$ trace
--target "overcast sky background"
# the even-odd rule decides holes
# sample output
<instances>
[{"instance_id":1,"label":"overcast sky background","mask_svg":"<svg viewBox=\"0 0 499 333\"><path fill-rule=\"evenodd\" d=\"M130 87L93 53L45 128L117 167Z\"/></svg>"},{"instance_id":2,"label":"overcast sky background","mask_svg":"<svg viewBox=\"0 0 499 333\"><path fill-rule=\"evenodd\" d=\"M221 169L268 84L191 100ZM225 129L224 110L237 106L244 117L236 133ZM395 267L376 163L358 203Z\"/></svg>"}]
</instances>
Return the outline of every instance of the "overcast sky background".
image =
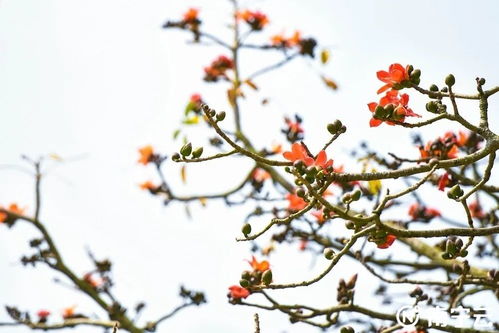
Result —
<instances>
[{"instance_id":1,"label":"overcast sky background","mask_svg":"<svg viewBox=\"0 0 499 333\"><path fill-rule=\"evenodd\" d=\"M178 18L190 5L201 9L201 16L210 31L227 37L230 8L228 0L158 1L101 0L74 1L1 0L0 5L0 143L0 205L16 202L33 210L33 178L11 166L26 166L19 158L22 153L33 157L55 152L69 162L51 166L43 184L42 217L70 266L81 275L92 267L84 248L89 247L99 257L113 259L117 294L128 307L146 300L145 319L156 319L180 302L176 292L180 283L206 292L209 303L198 309L188 309L162 325L158 332L252 332L254 310L227 304L225 297L228 285L236 284L250 254L247 244L236 243L245 209L228 209L220 203L210 203L205 210L197 204L192 205L193 220L188 221L182 205L162 206L161 201L140 190L136 184L155 177L153 168L137 165L137 148L148 143L167 154L179 149L180 143L171 141L171 133L177 128L190 93L200 92L211 105L221 110L227 108L224 87L202 83L202 68L223 51L218 47L189 46L190 34L160 29L165 20ZM348 126L348 133L328 152L333 156L341 156L363 138L372 146L415 157L407 129L382 126L371 130L368 125L370 114L365 104L376 100L375 92L380 85L374 73L394 62L409 63L422 70L422 86L441 82L451 71L456 77L456 91L474 93L474 77L483 76L491 86L499 83L498 1L338 1L262 0L242 2L250 9L260 9L268 14L272 24L264 35L298 29L331 49L331 63L321 70L340 84L337 93L324 87L310 63L299 59L280 71L256 80L262 94L249 93L243 105L244 129L260 146L283 140L279 132L283 114L303 114L308 143L317 149L328 137L324 124L338 118ZM55 313L76 303L80 312L91 313L97 308L79 293L51 282L58 275L44 268L22 268L17 259L29 251L27 240L37 235L30 227L20 223L12 230L0 227L0 305L16 305L27 310L49 309ZM215 162L188 167L188 184L184 187L178 180L178 166L168 163L165 172L179 193L210 193L232 187L252 164L239 159L229 164ZM314 267L310 255L297 252L295 247L279 251L271 257L276 281L289 282L313 276L326 265L320 258ZM311 301L325 306L334 304L336 280L350 276L355 267L345 267L310 290L297 290L278 297ZM260 311L263 332L316 332L305 326L291 326L283 315ZM242 55L244 74L277 59L274 55L263 55L251 52ZM428 128L426 140L457 126L447 123ZM498 131L497 96L490 100L491 127ZM467 102L461 112L472 120L478 120L478 111ZM200 146L208 131L191 130L190 137ZM414 111L423 113L425 100L411 94ZM370 276L359 280L360 289L370 292ZM26 328L4 328L11 333L29 332ZM271 104L262 108L260 99L268 96ZM74 332L100 331L81 327ZM331 296L324 296L324 288L331 289ZM0 310L0 322L8 319ZM442 199L435 190L429 195Z\"/></svg>"}]
</instances>

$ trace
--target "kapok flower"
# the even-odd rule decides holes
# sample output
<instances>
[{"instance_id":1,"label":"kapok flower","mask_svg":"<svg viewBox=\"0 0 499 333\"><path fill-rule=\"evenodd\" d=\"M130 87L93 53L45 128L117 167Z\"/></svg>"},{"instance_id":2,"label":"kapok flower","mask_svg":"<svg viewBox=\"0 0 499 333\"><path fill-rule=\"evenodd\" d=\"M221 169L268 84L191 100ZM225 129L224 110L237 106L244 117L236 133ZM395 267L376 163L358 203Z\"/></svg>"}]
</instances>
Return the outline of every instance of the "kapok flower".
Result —
<instances>
[{"instance_id":1,"label":"kapok flower","mask_svg":"<svg viewBox=\"0 0 499 333\"><path fill-rule=\"evenodd\" d=\"M251 261L248 260L248 262L253 269L253 270L263 272L269 269L270 267L270 265L268 261L266 260L260 261L260 262L256 260L256 259L253 255Z\"/></svg>"},{"instance_id":2,"label":"kapok flower","mask_svg":"<svg viewBox=\"0 0 499 333\"><path fill-rule=\"evenodd\" d=\"M22 215L25 213L26 209L27 208L23 208L19 207L17 203L12 203L4 210L7 210L7 212L0 212L0 223L6 222L6 221L10 220L8 212L13 213L18 215ZM0 208L2 208L1 205Z\"/></svg>"},{"instance_id":3,"label":"kapok flower","mask_svg":"<svg viewBox=\"0 0 499 333\"><path fill-rule=\"evenodd\" d=\"M379 88L377 92L379 94L389 89L394 88L394 85L400 84L405 81L409 80L409 76L407 67L404 68L403 66L397 63L393 63L395 64L390 65L388 71L378 71L376 74L378 79L387 84Z\"/></svg>"},{"instance_id":4,"label":"kapok flower","mask_svg":"<svg viewBox=\"0 0 499 333\"><path fill-rule=\"evenodd\" d=\"M139 148L140 159L139 157L138 163L145 165L153 161L154 157L154 150L152 146L150 145L149 145Z\"/></svg>"},{"instance_id":5,"label":"kapok flower","mask_svg":"<svg viewBox=\"0 0 499 333\"><path fill-rule=\"evenodd\" d=\"M377 244L377 247L381 249L385 249L391 246L396 239L396 236L391 234L387 234L384 242L380 243Z\"/></svg>"},{"instance_id":6,"label":"kapok flower","mask_svg":"<svg viewBox=\"0 0 499 333\"><path fill-rule=\"evenodd\" d=\"M291 211L297 211L301 210L307 206L307 203L300 197L294 194L289 193L289 194L286 195L286 199L288 200L288 210Z\"/></svg>"},{"instance_id":7,"label":"kapok flower","mask_svg":"<svg viewBox=\"0 0 499 333\"><path fill-rule=\"evenodd\" d=\"M441 159L453 159L458 157L458 143L457 138L454 133L450 132L446 132L443 136L436 139L427 143L424 147L422 146L419 147L420 154L422 159L427 159L435 157Z\"/></svg>"},{"instance_id":8,"label":"kapok flower","mask_svg":"<svg viewBox=\"0 0 499 333\"><path fill-rule=\"evenodd\" d=\"M306 166L310 166L314 163L314 159L308 155L308 153L305 147L300 143L293 143L291 147L291 151L284 152L283 155L284 158L292 162L299 161L297 160L303 161L303 162Z\"/></svg>"},{"instance_id":9,"label":"kapok flower","mask_svg":"<svg viewBox=\"0 0 499 333\"><path fill-rule=\"evenodd\" d=\"M199 13L199 9L193 8L189 8L183 15L183 23L188 24L199 24L199 22L200 22L198 17Z\"/></svg>"},{"instance_id":10,"label":"kapok flower","mask_svg":"<svg viewBox=\"0 0 499 333\"><path fill-rule=\"evenodd\" d=\"M263 13L259 11L255 11L246 10L242 11L241 11L236 14L238 19L244 20L246 23L250 25L251 29L255 31L259 31L263 29L269 22L267 16Z\"/></svg>"},{"instance_id":11,"label":"kapok flower","mask_svg":"<svg viewBox=\"0 0 499 333\"><path fill-rule=\"evenodd\" d=\"M370 124L371 127L376 127L385 122L390 125L395 125L395 122L404 122L405 117L421 117L420 115L413 112L411 108L408 107L409 95L405 94L401 94L400 97L397 90L390 90L380 99L379 103L372 102L368 104L368 108L373 114Z\"/></svg>"},{"instance_id":12,"label":"kapok flower","mask_svg":"<svg viewBox=\"0 0 499 333\"><path fill-rule=\"evenodd\" d=\"M439 178L438 183L438 188L440 191L444 191L445 187L446 188L450 181L450 176L448 172L446 172Z\"/></svg>"},{"instance_id":13,"label":"kapok flower","mask_svg":"<svg viewBox=\"0 0 499 333\"><path fill-rule=\"evenodd\" d=\"M441 213L437 209L426 207L417 203L413 203L409 208L408 214L410 215L413 220L420 220L427 221L427 222L436 217L442 216L441 215Z\"/></svg>"},{"instance_id":14,"label":"kapok flower","mask_svg":"<svg viewBox=\"0 0 499 333\"><path fill-rule=\"evenodd\" d=\"M474 217L480 219L485 217L485 214L479 202L475 200L476 201L471 202L468 206L469 209L472 217Z\"/></svg>"},{"instance_id":15,"label":"kapok flower","mask_svg":"<svg viewBox=\"0 0 499 333\"><path fill-rule=\"evenodd\" d=\"M37 315L40 323L45 323L50 315L52 313L49 311L44 309L37 311Z\"/></svg>"},{"instance_id":16,"label":"kapok flower","mask_svg":"<svg viewBox=\"0 0 499 333\"><path fill-rule=\"evenodd\" d=\"M140 189L145 190L154 190L158 188L159 187L150 181L146 181L140 184L139 185Z\"/></svg>"},{"instance_id":17,"label":"kapok flower","mask_svg":"<svg viewBox=\"0 0 499 333\"><path fill-rule=\"evenodd\" d=\"M278 34L271 37L271 41L272 45L277 47L284 48L289 48L300 45L301 40L302 40L300 31L295 31L293 35L292 36L287 38L282 34Z\"/></svg>"},{"instance_id":18,"label":"kapok flower","mask_svg":"<svg viewBox=\"0 0 499 333\"><path fill-rule=\"evenodd\" d=\"M233 60L224 55L221 55L212 62L210 66L204 68L205 74L204 80L210 82L216 82L220 77L226 78L226 71L234 68L234 64Z\"/></svg>"},{"instance_id":19,"label":"kapok flower","mask_svg":"<svg viewBox=\"0 0 499 333\"><path fill-rule=\"evenodd\" d=\"M99 277L95 278L92 272L91 272L84 274L83 280L89 284L94 288L98 288L102 286L104 284L104 280L101 278Z\"/></svg>"},{"instance_id":20,"label":"kapok flower","mask_svg":"<svg viewBox=\"0 0 499 333\"><path fill-rule=\"evenodd\" d=\"M326 219L324 216L323 209L320 210L316 211L315 211L311 213L316 219L319 224L325 223Z\"/></svg>"},{"instance_id":21,"label":"kapok flower","mask_svg":"<svg viewBox=\"0 0 499 333\"><path fill-rule=\"evenodd\" d=\"M333 166L333 160L329 159L328 161L327 156L327 155L325 151L323 150L321 150L318 154L314 161L313 165L316 166L321 167L324 171L326 174L328 168Z\"/></svg>"},{"instance_id":22,"label":"kapok flower","mask_svg":"<svg viewBox=\"0 0 499 333\"><path fill-rule=\"evenodd\" d=\"M251 292L247 289L239 286L233 285L228 288L229 290L229 295L232 299L236 299L247 298L250 294Z\"/></svg>"},{"instance_id":23,"label":"kapok flower","mask_svg":"<svg viewBox=\"0 0 499 333\"><path fill-rule=\"evenodd\" d=\"M270 174L266 171L260 168L256 168L252 173L252 179L257 182L259 183L263 183L266 180L270 178Z\"/></svg>"},{"instance_id":24,"label":"kapok flower","mask_svg":"<svg viewBox=\"0 0 499 333\"><path fill-rule=\"evenodd\" d=\"M69 319L74 317L75 315L75 313L76 305L74 305L63 309L62 311L62 315L63 319Z\"/></svg>"}]
</instances>

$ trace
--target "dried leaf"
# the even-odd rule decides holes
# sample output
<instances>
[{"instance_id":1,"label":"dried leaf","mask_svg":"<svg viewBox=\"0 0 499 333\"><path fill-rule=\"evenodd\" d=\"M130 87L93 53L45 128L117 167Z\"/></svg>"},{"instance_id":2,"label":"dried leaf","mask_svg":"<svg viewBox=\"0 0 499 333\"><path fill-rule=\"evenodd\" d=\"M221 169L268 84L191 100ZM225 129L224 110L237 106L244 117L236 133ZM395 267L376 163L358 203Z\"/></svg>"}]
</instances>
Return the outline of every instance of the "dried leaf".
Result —
<instances>
[{"instance_id":1,"label":"dried leaf","mask_svg":"<svg viewBox=\"0 0 499 333\"><path fill-rule=\"evenodd\" d=\"M180 174L182 182L185 184L187 179L186 178L186 167L187 166L183 165L180 170Z\"/></svg>"},{"instance_id":2,"label":"dried leaf","mask_svg":"<svg viewBox=\"0 0 499 333\"><path fill-rule=\"evenodd\" d=\"M330 54L329 50L325 49L323 49L320 56L322 64L327 64L330 58Z\"/></svg>"},{"instance_id":3,"label":"dried leaf","mask_svg":"<svg viewBox=\"0 0 499 333\"><path fill-rule=\"evenodd\" d=\"M206 207L207 201L207 199L203 197L199 199L200 202L203 207Z\"/></svg>"},{"instance_id":4,"label":"dried leaf","mask_svg":"<svg viewBox=\"0 0 499 333\"><path fill-rule=\"evenodd\" d=\"M338 85L332 80L324 76L321 76L321 77L323 81L326 85L327 86L333 90L337 90L338 89Z\"/></svg>"},{"instance_id":5,"label":"dried leaf","mask_svg":"<svg viewBox=\"0 0 499 333\"><path fill-rule=\"evenodd\" d=\"M234 108L236 104L237 94L236 96L236 91L233 89L228 89L227 92L227 97L230 104L233 108Z\"/></svg>"},{"instance_id":6,"label":"dried leaf","mask_svg":"<svg viewBox=\"0 0 499 333\"><path fill-rule=\"evenodd\" d=\"M258 90L258 88L254 83L254 82L248 79L249 80L245 80L244 82L253 89L256 90Z\"/></svg>"}]
</instances>

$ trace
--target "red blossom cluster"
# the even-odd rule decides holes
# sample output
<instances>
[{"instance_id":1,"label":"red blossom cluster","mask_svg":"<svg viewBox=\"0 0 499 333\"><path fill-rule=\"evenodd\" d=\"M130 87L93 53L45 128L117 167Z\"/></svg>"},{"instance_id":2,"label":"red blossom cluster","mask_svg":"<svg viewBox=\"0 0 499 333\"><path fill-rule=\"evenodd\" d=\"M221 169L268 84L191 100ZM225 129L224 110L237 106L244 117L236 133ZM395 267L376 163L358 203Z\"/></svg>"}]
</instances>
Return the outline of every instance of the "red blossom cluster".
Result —
<instances>
[{"instance_id":1,"label":"red blossom cluster","mask_svg":"<svg viewBox=\"0 0 499 333\"><path fill-rule=\"evenodd\" d=\"M314 54L317 43L314 38L302 38L300 31L295 31L292 36L287 37L283 34L278 34L271 37L271 43L275 48L289 49L295 47L297 47L300 54L303 55L308 55L313 58L316 55Z\"/></svg>"},{"instance_id":2,"label":"red blossom cluster","mask_svg":"<svg viewBox=\"0 0 499 333\"><path fill-rule=\"evenodd\" d=\"M396 236L391 234L387 234L383 240L379 242L377 242L377 247L380 249L384 249L388 248L393 244L396 239Z\"/></svg>"},{"instance_id":3,"label":"red blossom cluster","mask_svg":"<svg viewBox=\"0 0 499 333\"><path fill-rule=\"evenodd\" d=\"M295 115L295 119L294 121L286 116L284 119L286 126L286 128L282 129L281 132L286 135L286 139L290 142L292 142L292 143L296 141L303 140L304 136L304 130L301 124L302 122L302 118L297 115Z\"/></svg>"},{"instance_id":4,"label":"red blossom cluster","mask_svg":"<svg viewBox=\"0 0 499 333\"><path fill-rule=\"evenodd\" d=\"M412 109L408 107L409 95L405 94L401 94L396 90L391 90L386 92L385 96L380 99L379 103L372 102L368 104L368 108L373 114L370 123L370 127L376 127L385 122L389 125L394 125L398 122L403 123L406 117L421 117L412 111Z\"/></svg>"},{"instance_id":5,"label":"red blossom cluster","mask_svg":"<svg viewBox=\"0 0 499 333\"><path fill-rule=\"evenodd\" d=\"M257 285L262 283L269 284L271 281L270 263L266 260L258 261L253 255L251 261L247 260L253 271L245 271L242 273L241 286L234 285L229 287L229 291L228 298L234 301L239 301L240 299L248 297L252 292L246 288L252 285Z\"/></svg>"},{"instance_id":6,"label":"red blossom cluster","mask_svg":"<svg viewBox=\"0 0 499 333\"><path fill-rule=\"evenodd\" d=\"M440 211L436 209L423 206L418 203L413 203L409 208L408 215L414 220L420 220L428 222L434 218L437 217L441 216L441 215Z\"/></svg>"},{"instance_id":7,"label":"red blossom cluster","mask_svg":"<svg viewBox=\"0 0 499 333\"><path fill-rule=\"evenodd\" d=\"M315 158L311 157L308 152L304 145L300 143L293 143L291 147L291 151L287 151L283 153L283 157L291 162L302 161L306 167L315 166L319 167L324 170L325 173L327 173L328 169L331 169L333 165L333 160L329 159L328 161L326 152L323 150L320 151Z\"/></svg>"},{"instance_id":8,"label":"red blossom cluster","mask_svg":"<svg viewBox=\"0 0 499 333\"><path fill-rule=\"evenodd\" d=\"M10 226L12 226L15 221L16 221L16 217L12 215L8 214L11 213L18 215L22 215L26 212L26 208L22 208L16 203L12 203L6 208L5 209L7 212L0 212L0 224L4 223ZM0 209L4 209L2 206L0 206Z\"/></svg>"},{"instance_id":9,"label":"red blossom cluster","mask_svg":"<svg viewBox=\"0 0 499 333\"><path fill-rule=\"evenodd\" d=\"M446 132L444 135L432 141L430 141L424 146L419 146L420 155L422 159L436 158L441 159L452 159L457 158L458 151L458 147L462 146L466 143L467 137L465 133L459 131L458 135L452 132Z\"/></svg>"},{"instance_id":10,"label":"red blossom cluster","mask_svg":"<svg viewBox=\"0 0 499 333\"><path fill-rule=\"evenodd\" d=\"M228 57L224 55L221 55L212 61L211 65L204 68L205 73L204 80L208 82L217 82L220 78L227 79L226 71L234 68L234 64L233 60Z\"/></svg>"},{"instance_id":11,"label":"red blossom cluster","mask_svg":"<svg viewBox=\"0 0 499 333\"><path fill-rule=\"evenodd\" d=\"M251 28L251 29L255 31L259 31L263 29L267 24L268 26L269 21L266 15L263 13L259 11L245 10L241 11L236 14L238 19L245 21Z\"/></svg>"}]
</instances>

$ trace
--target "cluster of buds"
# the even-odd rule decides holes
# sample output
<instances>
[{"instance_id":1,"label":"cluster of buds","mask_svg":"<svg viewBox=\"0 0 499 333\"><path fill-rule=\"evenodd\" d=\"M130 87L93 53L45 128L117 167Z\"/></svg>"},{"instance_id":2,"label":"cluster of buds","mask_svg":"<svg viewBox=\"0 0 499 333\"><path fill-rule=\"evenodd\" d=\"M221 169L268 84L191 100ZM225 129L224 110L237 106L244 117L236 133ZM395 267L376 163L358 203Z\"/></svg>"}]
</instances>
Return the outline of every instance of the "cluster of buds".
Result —
<instances>
[{"instance_id":1,"label":"cluster of buds","mask_svg":"<svg viewBox=\"0 0 499 333\"><path fill-rule=\"evenodd\" d=\"M233 60L224 55L221 55L213 61L212 61L211 65L204 68L205 75L203 79L207 82L216 82L220 79L228 79L226 72L234 68L234 64Z\"/></svg>"},{"instance_id":2,"label":"cluster of buds","mask_svg":"<svg viewBox=\"0 0 499 333\"><path fill-rule=\"evenodd\" d=\"M380 249L384 249L388 248L393 244L396 239L396 235L390 234L383 230L377 229L371 233L368 239L371 243L372 242L376 243L378 248Z\"/></svg>"},{"instance_id":3,"label":"cluster of buds","mask_svg":"<svg viewBox=\"0 0 499 333\"><path fill-rule=\"evenodd\" d=\"M295 115L295 119L294 121L287 117L284 118L285 124L286 124L286 128L282 129L281 132L285 134L287 140L292 143L298 141L300 141L304 139L304 131L301 125L302 121L301 117L297 115Z\"/></svg>"},{"instance_id":4,"label":"cluster of buds","mask_svg":"<svg viewBox=\"0 0 499 333\"><path fill-rule=\"evenodd\" d=\"M256 11L245 10L238 12L236 15L237 18L244 21L250 26L251 30L256 31L261 31L269 22L267 16L263 13L259 11Z\"/></svg>"},{"instance_id":5,"label":"cluster of buds","mask_svg":"<svg viewBox=\"0 0 499 333\"><path fill-rule=\"evenodd\" d=\"M199 28L202 22L199 18L199 10L195 8L189 8L183 15L181 20L177 21L169 21L164 24L162 28L175 28L186 29L192 31L194 35L195 41L199 41L200 35Z\"/></svg>"},{"instance_id":6,"label":"cluster of buds","mask_svg":"<svg viewBox=\"0 0 499 333\"><path fill-rule=\"evenodd\" d=\"M420 302L425 301L429 299L429 296L423 292L423 291L418 285L414 290L409 293L409 296L416 299L416 302Z\"/></svg>"},{"instance_id":7,"label":"cluster of buds","mask_svg":"<svg viewBox=\"0 0 499 333\"><path fill-rule=\"evenodd\" d=\"M354 289L356 284L357 278L357 273L350 278L348 282L347 281L346 283L344 279L340 279L338 284L337 291L337 301L341 304L347 304L353 300L355 290Z\"/></svg>"},{"instance_id":8,"label":"cluster of buds","mask_svg":"<svg viewBox=\"0 0 499 333\"><path fill-rule=\"evenodd\" d=\"M252 268L252 272L247 270L242 272L240 282L240 286L244 288L251 288L252 286L267 285L272 284L272 273L269 262L265 260L258 262L254 256L253 256L251 261L248 261Z\"/></svg>"},{"instance_id":9,"label":"cluster of buds","mask_svg":"<svg viewBox=\"0 0 499 333\"><path fill-rule=\"evenodd\" d=\"M198 291L194 291L187 289L183 286L182 287L181 285L179 294L182 298L190 300L193 304L198 305L202 305L200 304L206 303L206 299L204 293Z\"/></svg>"},{"instance_id":10,"label":"cluster of buds","mask_svg":"<svg viewBox=\"0 0 499 333\"><path fill-rule=\"evenodd\" d=\"M385 96L380 99L379 103L372 102L367 105L372 114L372 118L370 121L370 127L376 127L385 122L389 125L393 125L404 122L406 117L420 117L420 115L414 113L408 105L409 99L409 95L405 94L401 94L396 90L391 90L386 92Z\"/></svg>"},{"instance_id":11,"label":"cluster of buds","mask_svg":"<svg viewBox=\"0 0 499 333\"><path fill-rule=\"evenodd\" d=\"M327 128L328 132L332 135L337 135L343 133L345 133L347 128L345 127L347 126L343 125L341 121L337 119L334 122L327 124Z\"/></svg>"},{"instance_id":12,"label":"cluster of buds","mask_svg":"<svg viewBox=\"0 0 499 333\"><path fill-rule=\"evenodd\" d=\"M413 203L409 208L408 215L414 220L418 220L422 221L427 222L431 221L433 218L441 216L441 212L436 209L427 207L418 203Z\"/></svg>"},{"instance_id":13,"label":"cluster of buds","mask_svg":"<svg viewBox=\"0 0 499 333\"><path fill-rule=\"evenodd\" d=\"M390 89L396 90L400 90L404 88L409 88L420 83L421 70L417 69L414 69L412 65L408 65L404 68L401 64L395 63L390 65L388 71L377 71L377 78L381 81L385 83L382 87L378 89L377 93L379 94Z\"/></svg>"},{"instance_id":14,"label":"cluster of buds","mask_svg":"<svg viewBox=\"0 0 499 333\"><path fill-rule=\"evenodd\" d=\"M285 49L289 49L295 47L297 47L301 55L308 55L313 58L315 57L315 48L317 45L317 41L313 38L302 38L300 31L295 31L291 37L286 37L282 34L275 35L271 37L271 41L272 45L276 48Z\"/></svg>"},{"instance_id":15,"label":"cluster of buds","mask_svg":"<svg viewBox=\"0 0 499 333\"><path fill-rule=\"evenodd\" d=\"M463 248L464 245L463 240L455 236L450 236L452 237L448 237L444 244L440 244L440 247L443 249L442 258L447 260L454 259L458 257L465 257L468 255L468 251Z\"/></svg>"},{"instance_id":16,"label":"cluster of buds","mask_svg":"<svg viewBox=\"0 0 499 333\"><path fill-rule=\"evenodd\" d=\"M200 158L203 152L203 147L199 147L195 149L193 149L192 145L189 141L181 147L179 153L176 153L172 155L172 160L177 162L178 161L191 157L193 159L195 159Z\"/></svg>"}]
</instances>

